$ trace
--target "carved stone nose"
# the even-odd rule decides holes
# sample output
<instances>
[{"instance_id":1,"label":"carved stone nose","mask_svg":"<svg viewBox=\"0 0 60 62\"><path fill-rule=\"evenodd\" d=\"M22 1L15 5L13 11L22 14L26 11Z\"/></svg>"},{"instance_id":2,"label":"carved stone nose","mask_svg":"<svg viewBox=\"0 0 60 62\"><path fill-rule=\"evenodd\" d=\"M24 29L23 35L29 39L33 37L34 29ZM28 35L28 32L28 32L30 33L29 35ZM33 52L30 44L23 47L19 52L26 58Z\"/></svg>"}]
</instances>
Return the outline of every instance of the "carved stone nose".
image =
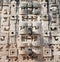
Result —
<instances>
[{"instance_id":1,"label":"carved stone nose","mask_svg":"<svg viewBox=\"0 0 60 62\"><path fill-rule=\"evenodd\" d=\"M31 56L32 56L33 52L32 49L28 49L28 55Z\"/></svg>"},{"instance_id":2,"label":"carved stone nose","mask_svg":"<svg viewBox=\"0 0 60 62\"><path fill-rule=\"evenodd\" d=\"M28 34L31 35L32 35L32 28L28 28Z\"/></svg>"}]
</instances>

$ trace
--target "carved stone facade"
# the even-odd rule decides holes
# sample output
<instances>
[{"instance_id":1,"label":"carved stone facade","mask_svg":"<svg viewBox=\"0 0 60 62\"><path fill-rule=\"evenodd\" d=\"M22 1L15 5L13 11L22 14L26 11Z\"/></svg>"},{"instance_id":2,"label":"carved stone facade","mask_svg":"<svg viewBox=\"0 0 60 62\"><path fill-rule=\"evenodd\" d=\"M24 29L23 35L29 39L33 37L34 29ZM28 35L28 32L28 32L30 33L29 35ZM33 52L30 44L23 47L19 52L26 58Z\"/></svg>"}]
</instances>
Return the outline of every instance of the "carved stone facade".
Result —
<instances>
[{"instance_id":1,"label":"carved stone facade","mask_svg":"<svg viewBox=\"0 0 60 62\"><path fill-rule=\"evenodd\" d=\"M58 0L0 0L0 62L60 62L60 1Z\"/></svg>"}]
</instances>

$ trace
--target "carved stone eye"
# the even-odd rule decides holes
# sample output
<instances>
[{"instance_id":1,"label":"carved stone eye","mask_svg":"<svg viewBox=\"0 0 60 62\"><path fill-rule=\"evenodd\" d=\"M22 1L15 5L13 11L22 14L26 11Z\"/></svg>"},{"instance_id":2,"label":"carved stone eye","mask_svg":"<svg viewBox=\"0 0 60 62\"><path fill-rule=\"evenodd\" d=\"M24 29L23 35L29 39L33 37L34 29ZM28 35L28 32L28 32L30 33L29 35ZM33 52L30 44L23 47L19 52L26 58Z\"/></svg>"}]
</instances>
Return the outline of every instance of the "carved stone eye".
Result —
<instances>
[{"instance_id":1,"label":"carved stone eye","mask_svg":"<svg viewBox=\"0 0 60 62\"><path fill-rule=\"evenodd\" d=\"M14 4L13 7L15 6Z\"/></svg>"},{"instance_id":2,"label":"carved stone eye","mask_svg":"<svg viewBox=\"0 0 60 62\"><path fill-rule=\"evenodd\" d=\"M11 32L11 34L14 34L14 32Z\"/></svg>"},{"instance_id":3,"label":"carved stone eye","mask_svg":"<svg viewBox=\"0 0 60 62\"><path fill-rule=\"evenodd\" d=\"M13 16L12 16L13 18L15 17Z\"/></svg>"}]
</instances>

